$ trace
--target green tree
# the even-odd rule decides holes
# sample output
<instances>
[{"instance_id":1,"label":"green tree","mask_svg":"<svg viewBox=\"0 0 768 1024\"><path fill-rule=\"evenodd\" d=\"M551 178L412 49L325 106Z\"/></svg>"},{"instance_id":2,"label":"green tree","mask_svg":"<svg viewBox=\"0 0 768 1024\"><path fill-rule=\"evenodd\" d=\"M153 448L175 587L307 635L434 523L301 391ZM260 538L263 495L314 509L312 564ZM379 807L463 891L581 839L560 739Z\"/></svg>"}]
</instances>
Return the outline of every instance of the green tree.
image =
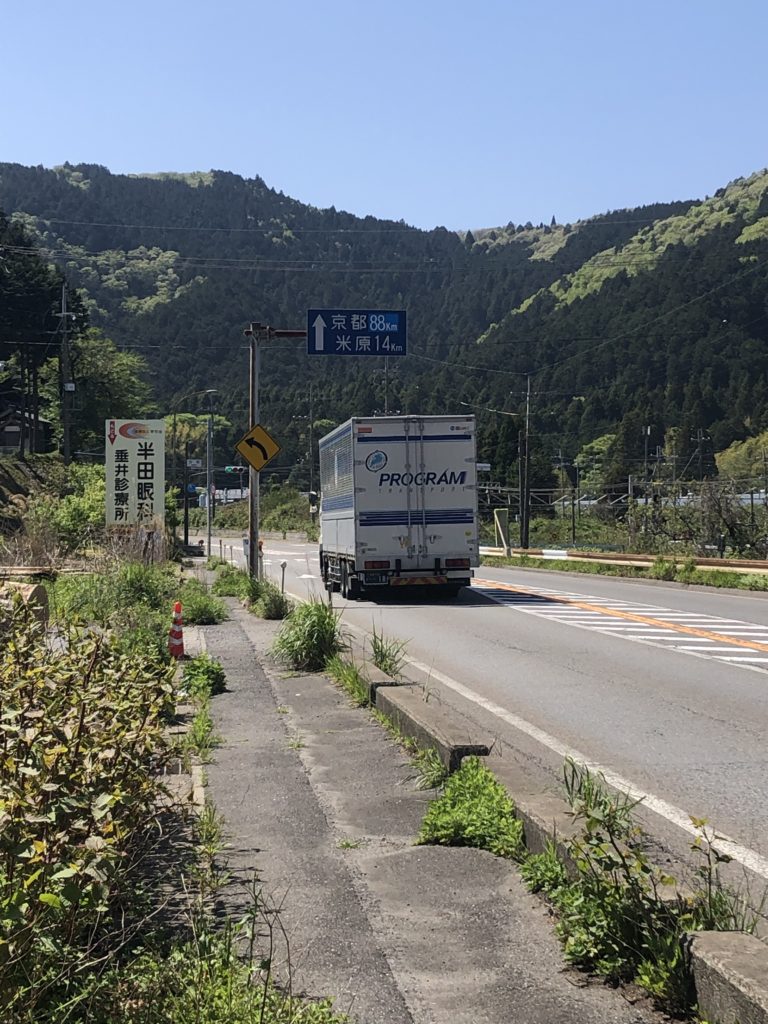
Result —
<instances>
[{"instance_id":1,"label":"green tree","mask_svg":"<svg viewBox=\"0 0 768 1024\"><path fill-rule=\"evenodd\" d=\"M108 418L138 418L146 416L151 411L151 389L144 377L147 371L143 358L137 354L119 350L115 344L98 330L90 329L74 342L72 349L72 375L76 387L72 426L72 451L102 451L104 443L104 423ZM57 435L60 436L60 401L58 385L58 360L49 360L41 376L41 391L48 415L58 424Z\"/></svg>"}]
</instances>

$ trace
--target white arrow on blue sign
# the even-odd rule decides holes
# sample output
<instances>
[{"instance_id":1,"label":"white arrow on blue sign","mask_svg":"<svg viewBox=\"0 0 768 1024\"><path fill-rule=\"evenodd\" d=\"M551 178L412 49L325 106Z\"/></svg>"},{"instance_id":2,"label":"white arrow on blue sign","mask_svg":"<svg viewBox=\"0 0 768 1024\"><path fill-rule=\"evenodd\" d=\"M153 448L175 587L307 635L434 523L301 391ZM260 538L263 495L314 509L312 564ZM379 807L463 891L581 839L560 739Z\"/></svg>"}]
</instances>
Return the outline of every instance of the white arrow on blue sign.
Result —
<instances>
[{"instance_id":1,"label":"white arrow on blue sign","mask_svg":"<svg viewBox=\"0 0 768 1024\"><path fill-rule=\"evenodd\" d=\"M403 356L407 354L406 311L319 309L309 309L307 315L307 350L309 355L362 356Z\"/></svg>"}]
</instances>

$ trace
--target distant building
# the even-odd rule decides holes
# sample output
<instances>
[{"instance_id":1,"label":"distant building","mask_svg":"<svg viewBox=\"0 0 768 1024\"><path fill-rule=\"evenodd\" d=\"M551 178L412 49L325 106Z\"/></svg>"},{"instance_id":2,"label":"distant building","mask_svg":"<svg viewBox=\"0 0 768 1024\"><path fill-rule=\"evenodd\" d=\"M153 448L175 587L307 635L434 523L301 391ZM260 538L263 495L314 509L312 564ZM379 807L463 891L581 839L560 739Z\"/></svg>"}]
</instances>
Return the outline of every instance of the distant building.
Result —
<instances>
[{"instance_id":1,"label":"distant building","mask_svg":"<svg viewBox=\"0 0 768 1024\"><path fill-rule=\"evenodd\" d=\"M25 427L25 447L27 451L32 450L36 452L49 452L53 446L53 427L50 421L38 417L36 427L32 412L26 411L23 420ZM16 406L7 406L0 414L0 450L7 452L14 452L19 450L22 419L21 411Z\"/></svg>"}]
</instances>

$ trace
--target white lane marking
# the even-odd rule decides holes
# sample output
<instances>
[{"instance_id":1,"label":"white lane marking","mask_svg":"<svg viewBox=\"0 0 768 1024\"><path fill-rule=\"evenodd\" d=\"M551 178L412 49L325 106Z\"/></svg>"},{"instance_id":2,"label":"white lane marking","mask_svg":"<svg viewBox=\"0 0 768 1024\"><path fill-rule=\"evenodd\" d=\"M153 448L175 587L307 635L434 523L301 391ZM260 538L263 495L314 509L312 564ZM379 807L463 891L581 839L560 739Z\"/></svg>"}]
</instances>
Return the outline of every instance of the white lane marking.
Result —
<instances>
[{"instance_id":1,"label":"white lane marking","mask_svg":"<svg viewBox=\"0 0 768 1024\"><path fill-rule=\"evenodd\" d=\"M734 646L712 646L705 649L707 653L724 652L734 652ZM765 656L756 659L746 656L739 659L740 660L755 660L764 661L768 660ZM679 650L684 650L688 649L688 645L678 644L677 646ZM719 659L720 660L734 660L729 658ZM692 649L701 650L701 648L690 648Z\"/></svg>"},{"instance_id":2,"label":"white lane marking","mask_svg":"<svg viewBox=\"0 0 768 1024\"><path fill-rule=\"evenodd\" d=\"M302 574L297 577L300 579L316 579L319 577L315 574Z\"/></svg>"},{"instance_id":3,"label":"white lane marking","mask_svg":"<svg viewBox=\"0 0 768 1024\"><path fill-rule=\"evenodd\" d=\"M765 674L768 658L748 655L726 658L722 652L739 652L739 627L746 631L743 638L758 643L762 642L762 637L754 634L753 629L764 635L765 627L739 620L697 615L693 621L661 606L654 607L648 617L662 620L659 626L635 625L631 619L618 622L607 613L592 612L564 606L560 608L542 607L537 604L537 599L545 596L545 591L511 591L481 583L476 589L499 605L549 621L558 621L568 626L651 646L664 650L705 659L732 663L744 669ZM685 627L705 629L719 636L698 638L686 636ZM598 598L573 594L568 599L595 603L602 607L609 607ZM639 611L640 607L627 603L620 611L635 615L647 614ZM732 647L719 646L718 642L731 638L735 641ZM695 649L689 644L703 644ZM669 627L663 626L669 620Z\"/></svg>"},{"instance_id":4,"label":"white lane marking","mask_svg":"<svg viewBox=\"0 0 768 1024\"><path fill-rule=\"evenodd\" d=\"M533 724L482 696L475 691L420 661L408 657L406 661L419 671L440 682L447 687L542 744L562 758L570 758L586 766L590 771L602 774L609 785L628 794L631 800L639 800L648 808L691 835L695 836L699 834L692 823L690 815L675 805L641 789L629 780L608 768L586 757L582 752L565 744ZM768 858L742 845L716 828L719 849L768 881Z\"/></svg>"}]
</instances>

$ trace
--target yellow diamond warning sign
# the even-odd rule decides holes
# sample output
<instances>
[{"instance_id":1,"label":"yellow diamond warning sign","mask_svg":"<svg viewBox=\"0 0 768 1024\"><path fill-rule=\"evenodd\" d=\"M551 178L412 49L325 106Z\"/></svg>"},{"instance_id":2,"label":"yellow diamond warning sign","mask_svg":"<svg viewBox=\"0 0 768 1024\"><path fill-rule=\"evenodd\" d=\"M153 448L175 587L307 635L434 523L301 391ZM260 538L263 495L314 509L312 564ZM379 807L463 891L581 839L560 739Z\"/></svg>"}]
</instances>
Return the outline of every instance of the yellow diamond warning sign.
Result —
<instances>
[{"instance_id":1,"label":"yellow diamond warning sign","mask_svg":"<svg viewBox=\"0 0 768 1024\"><path fill-rule=\"evenodd\" d=\"M254 470L261 471L281 451L281 447L261 425L255 425L235 446L236 450L241 454Z\"/></svg>"}]
</instances>

